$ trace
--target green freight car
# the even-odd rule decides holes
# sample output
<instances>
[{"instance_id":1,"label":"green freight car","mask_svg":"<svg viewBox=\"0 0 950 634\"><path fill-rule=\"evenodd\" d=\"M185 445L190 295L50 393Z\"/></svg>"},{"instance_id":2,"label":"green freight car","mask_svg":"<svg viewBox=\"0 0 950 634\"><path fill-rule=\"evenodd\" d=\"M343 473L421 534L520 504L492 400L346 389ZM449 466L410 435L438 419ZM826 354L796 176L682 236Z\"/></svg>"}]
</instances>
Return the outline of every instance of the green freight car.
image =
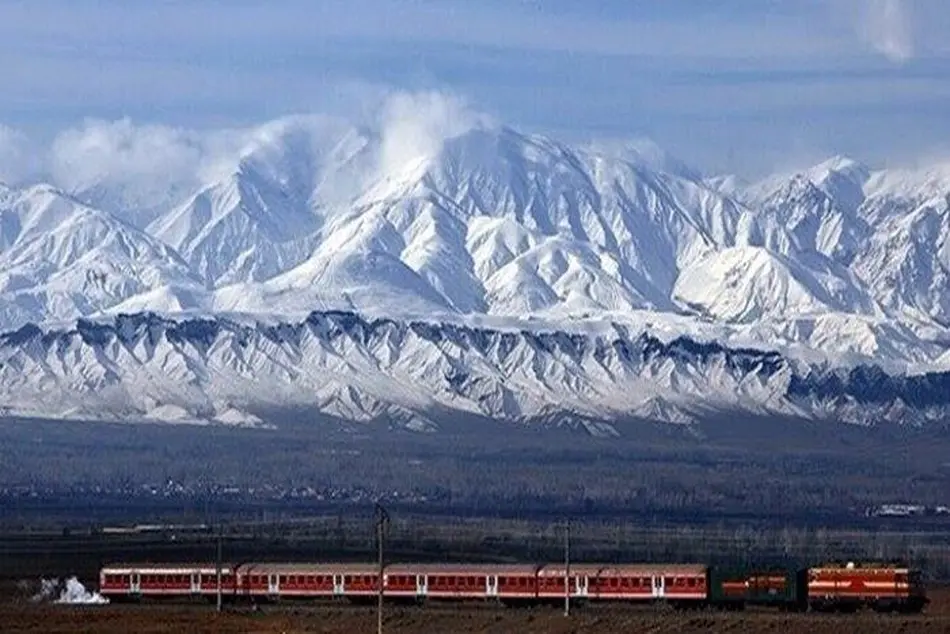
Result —
<instances>
[{"instance_id":1,"label":"green freight car","mask_svg":"<svg viewBox=\"0 0 950 634\"><path fill-rule=\"evenodd\" d=\"M758 606L775 608L785 611L806 611L808 606L808 582L807 569L732 569L711 567L709 571L708 601L711 606L729 610L741 610L748 606Z\"/></svg>"}]
</instances>

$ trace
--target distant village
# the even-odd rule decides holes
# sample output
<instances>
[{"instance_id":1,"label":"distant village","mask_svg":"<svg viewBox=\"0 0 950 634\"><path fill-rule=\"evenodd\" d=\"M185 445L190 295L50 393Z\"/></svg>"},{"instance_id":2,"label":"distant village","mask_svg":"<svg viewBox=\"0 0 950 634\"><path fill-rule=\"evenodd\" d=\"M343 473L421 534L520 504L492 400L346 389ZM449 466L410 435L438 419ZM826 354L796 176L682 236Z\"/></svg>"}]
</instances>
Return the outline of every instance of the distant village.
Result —
<instances>
[{"instance_id":1,"label":"distant village","mask_svg":"<svg viewBox=\"0 0 950 634\"><path fill-rule=\"evenodd\" d=\"M869 508L865 514L870 517L912 517L950 515L950 506L939 506L929 507L924 505L910 504L884 504L875 507Z\"/></svg>"}]
</instances>

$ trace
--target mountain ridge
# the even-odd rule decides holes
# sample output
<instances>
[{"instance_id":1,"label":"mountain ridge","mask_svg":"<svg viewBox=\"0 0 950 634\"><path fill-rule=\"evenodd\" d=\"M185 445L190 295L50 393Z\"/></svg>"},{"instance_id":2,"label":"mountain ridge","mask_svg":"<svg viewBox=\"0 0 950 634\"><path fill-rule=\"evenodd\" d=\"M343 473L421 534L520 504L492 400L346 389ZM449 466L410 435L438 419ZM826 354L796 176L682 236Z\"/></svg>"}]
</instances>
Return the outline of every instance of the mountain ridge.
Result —
<instances>
[{"instance_id":1,"label":"mountain ridge","mask_svg":"<svg viewBox=\"0 0 950 634\"><path fill-rule=\"evenodd\" d=\"M539 417L550 411L584 413L597 380L613 397L629 388L644 397L624 403L630 411L683 423L703 414L697 398L741 409L868 422L874 418L929 422L943 405L918 403L896 386L937 384L950 365L950 170L875 171L848 157L836 156L811 168L747 185L732 177L706 177L656 148L576 146L481 121L403 151L385 130L367 130L321 119L288 118L260 127L211 176L153 211L142 226L84 202L82 196L48 186L0 187L0 327L3 358L24 360L55 332L87 331L139 317L208 324L254 323L263 357L276 354L258 325L292 329L316 315L346 314L360 320L387 319L398 329L429 322L445 328L507 328L564 334L623 326L638 337L673 336L702 345L775 353L796 377L796 390L760 387L738 399L755 375L738 378L702 361L689 372L638 365L623 382L592 365L576 368L533 348L493 369L477 358L478 386L464 385L490 404L485 415ZM167 366L145 366L161 393L146 404L128 395L123 375L144 391L140 354L102 351L81 335L72 357L42 363L82 368L88 382L75 382L68 371L36 370L32 379L61 393L58 417L77 411L129 411L147 419L263 423L252 410L219 400L221 388L184 369L206 363L200 337L187 354L175 349ZM403 335L385 353L338 349L331 354L362 368L310 406L359 421L386 414L424 431L434 424L419 413L432 406L453 408L434 375L397 378L380 370L382 359L414 354L419 367L452 374L467 363L447 360L432 341L424 345ZM292 401L294 376L337 368L319 345L314 366L302 361L308 351L295 349L280 372L265 363L257 372L285 377L265 388ZM21 411L27 387L16 374L0 374L0 407ZM885 413L880 403L850 399L847 386L857 380L873 380L892 396ZM110 197L107 182L94 184L101 200L140 199L123 188ZM391 402L368 380L406 395L405 402ZM249 380L228 364L219 381ZM547 370L520 380L521 364ZM591 409L592 415L619 416L624 409ZM868 369L854 380L834 379L862 368ZM844 402L827 397L836 384ZM27 323L39 330L20 337Z\"/></svg>"},{"instance_id":2,"label":"mountain ridge","mask_svg":"<svg viewBox=\"0 0 950 634\"><path fill-rule=\"evenodd\" d=\"M42 329L32 323L0 336L0 402L6 415L132 420L167 419L189 422L258 425L263 422L255 413L271 407L309 407L349 421L384 421L419 431L436 431L439 425L427 415L434 409L474 414L519 424L573 414L601 422L597 433L616 433L608 422L637 416L686 425L719 411L841 420L859 424L925 424L943 419L950 410L950 371L894 376L871 364L845 368L791 361L775 351L735 347L678 336L665 339L615 323L603 324L600 334L527 328L483 328L422 321L370 320L346 311L312 312L304 321L269 324L200 318L169 319L153 313L118 316L110 320L79 320L72 329Z\"/></svg>"}]
</instances>

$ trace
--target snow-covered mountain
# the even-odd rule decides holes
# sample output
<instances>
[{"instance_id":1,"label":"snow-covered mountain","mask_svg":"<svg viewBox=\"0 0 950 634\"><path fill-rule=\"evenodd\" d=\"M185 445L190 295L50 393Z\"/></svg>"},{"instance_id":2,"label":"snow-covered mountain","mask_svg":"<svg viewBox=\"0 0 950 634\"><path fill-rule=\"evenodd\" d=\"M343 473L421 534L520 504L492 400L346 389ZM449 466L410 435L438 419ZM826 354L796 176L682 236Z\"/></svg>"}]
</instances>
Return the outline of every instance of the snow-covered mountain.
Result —
<instances>
[{"instance_id":1,"label":"snow-covered mountain","mask_svg":"<svg viewBox=\"0 0 950 634\"><path fill-rule=\"evenodd\" d=\"M391 134L326 120L295 116L247 132L238 150L190 192L173 191L152 205L126 183L112 192L108 179L71 194L46 185L0 189L0 329L0 408L38 415L259 422L262 412L279 405L305 405L347 419L389 418L420 429L438 426L432 411L457 410L523 422L568 412L594 422L627 416L687 422L718 408L861 421L925 422L947 414L940 392L950 368L950 170L876 171L845 157L750 185L732 176L707 178L653 147L577 146L480 122L393 156ZM116 206L128 198L149 212L126 216Z\"/></svg>"}]
</instances>

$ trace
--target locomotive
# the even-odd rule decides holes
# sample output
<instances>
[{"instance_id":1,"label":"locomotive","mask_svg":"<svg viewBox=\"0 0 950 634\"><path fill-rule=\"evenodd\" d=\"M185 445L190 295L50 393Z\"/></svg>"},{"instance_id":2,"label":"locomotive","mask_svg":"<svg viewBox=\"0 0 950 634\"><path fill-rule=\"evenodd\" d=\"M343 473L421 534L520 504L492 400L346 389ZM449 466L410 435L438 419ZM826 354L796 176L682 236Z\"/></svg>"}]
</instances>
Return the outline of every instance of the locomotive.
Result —
<instances>
[{"instance_id":1,"label":"locomotive","mask_svg":"<svg viewBox=\"0 0 950 634\"><path fill-rule=\"evenodd\" d=\"M373 563L244 563L236 564L173 564L111 565L100 569L99 592L114 601L168 598L215 598L220 590L223 599L257 602L296 599L343 599L355 602L372 601L379 593L380 577L385 600L406 602L482 600L512 605L525 605L561 601L568 597L578 603L662 603L681 609L707 607L740 611L749 606L766 606L785 611L826 611L853 612L863 608L881 612L919 613L928 602L920 571L903 566L883 565L831 564L808 568L750 570L726 569L699 564L575 564L565 570L564 564L505 564L393 563L380 568Z\"/></svg>"}]
</instances>

